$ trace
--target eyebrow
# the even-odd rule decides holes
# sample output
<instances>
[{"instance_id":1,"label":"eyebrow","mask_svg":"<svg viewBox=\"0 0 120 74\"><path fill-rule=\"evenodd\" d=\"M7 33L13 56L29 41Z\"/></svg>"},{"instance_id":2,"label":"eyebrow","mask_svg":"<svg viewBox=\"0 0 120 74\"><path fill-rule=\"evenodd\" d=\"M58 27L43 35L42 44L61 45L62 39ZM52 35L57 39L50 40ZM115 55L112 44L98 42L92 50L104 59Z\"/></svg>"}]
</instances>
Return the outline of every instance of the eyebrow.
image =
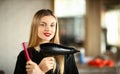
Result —
<instances>
[{"instance_id":1,"label":"eyebrow","mask_svg":"<svg viewBox=\"0 0 120 74\"><path fill-rule=\"evenodd\" d=\"M39 22L41 23L48 24L45 22Z\"/></svg>"},{"instance_id":2,"label":"eyebrow","mask_svg":"<svg viewBox=\"0 0 120 74\"><path fill-rule=\"evenodd\" d=\"M39 22L41 23L48 24L46 22L42 21L43 22ZM51 24L56 24L56 22L52 22Z\"/></svg>"}]
</instances>

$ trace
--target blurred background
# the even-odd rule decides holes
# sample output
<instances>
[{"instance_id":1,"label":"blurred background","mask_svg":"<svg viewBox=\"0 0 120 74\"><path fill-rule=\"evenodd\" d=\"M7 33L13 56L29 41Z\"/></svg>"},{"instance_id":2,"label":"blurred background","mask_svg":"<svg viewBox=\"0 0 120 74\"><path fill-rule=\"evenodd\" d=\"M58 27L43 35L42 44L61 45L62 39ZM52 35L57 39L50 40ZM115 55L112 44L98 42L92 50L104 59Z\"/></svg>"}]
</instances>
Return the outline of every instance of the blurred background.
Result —
<instances>
[{"instance_id":1,"label":"blurred background","mask_svg":"<svg viewBox=\"0 0 120 74\"><path fill-rule=\"evenodd\" d=\"M84 61L82 64L80 60L81 60L80 56L82 53L75 54L75 58L79 71L80 74L120 74L120 65L119 67L120 55L120 0L69 0L71 1L65 0L0 0L0 73L4 72L4 74L13 74L14 69L17 58L17 56L22 49L23 51L21 43L24 42L28 42L29 38L30 25L31 25L32 18L36 11L40 9L45 8L53 10L58 19L60 26L60 34L61 44L65 45L66 46L72 46L81 51L84 50L83 55L84 53ZM112 67L99 67L88 65L88 63L98 57L103 60L110 59L114 62L114 66L113 64Z\"/></svg>"}]
</instances>

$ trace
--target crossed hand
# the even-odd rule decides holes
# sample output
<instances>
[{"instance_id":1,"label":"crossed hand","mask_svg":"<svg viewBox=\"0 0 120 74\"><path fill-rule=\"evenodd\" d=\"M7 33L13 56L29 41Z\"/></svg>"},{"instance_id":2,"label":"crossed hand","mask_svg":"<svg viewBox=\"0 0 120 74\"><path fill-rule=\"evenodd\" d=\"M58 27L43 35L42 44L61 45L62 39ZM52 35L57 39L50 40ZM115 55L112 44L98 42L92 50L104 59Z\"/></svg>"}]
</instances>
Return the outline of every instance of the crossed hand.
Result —
<instances>
[{"instance_id":1,"label":"crossed hand","mask_svg":"<svg viewBox=\"0 0 120 74\"><path fill-rule=\"evenodd\" d=\"M54 68L56 63L55 60L55 58L53 57L47 57L43 58L41 62L40 62L38 66L35 62L31 61L33 60L27 61L26 66L26 68L27 74L44 74L48 71Z\"/></svg>"}]
</instances>

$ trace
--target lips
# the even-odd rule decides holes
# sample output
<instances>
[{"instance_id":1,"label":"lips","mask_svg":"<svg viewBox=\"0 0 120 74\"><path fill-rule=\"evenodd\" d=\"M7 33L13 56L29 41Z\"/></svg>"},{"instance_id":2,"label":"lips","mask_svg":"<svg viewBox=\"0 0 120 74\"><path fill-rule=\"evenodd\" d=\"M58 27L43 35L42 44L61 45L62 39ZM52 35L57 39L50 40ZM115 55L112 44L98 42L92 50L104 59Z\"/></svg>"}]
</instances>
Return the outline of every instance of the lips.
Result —
<instances>
[{"instance_id":1,"label":"lips","mask_svg":"<svg viewBox=\"0 0 120 74\"><path fill-rule=\"evenodd\" d=\"M48 37L52 34L49 33L44 33L45 36Z\"/></svg>"}]
</instances>

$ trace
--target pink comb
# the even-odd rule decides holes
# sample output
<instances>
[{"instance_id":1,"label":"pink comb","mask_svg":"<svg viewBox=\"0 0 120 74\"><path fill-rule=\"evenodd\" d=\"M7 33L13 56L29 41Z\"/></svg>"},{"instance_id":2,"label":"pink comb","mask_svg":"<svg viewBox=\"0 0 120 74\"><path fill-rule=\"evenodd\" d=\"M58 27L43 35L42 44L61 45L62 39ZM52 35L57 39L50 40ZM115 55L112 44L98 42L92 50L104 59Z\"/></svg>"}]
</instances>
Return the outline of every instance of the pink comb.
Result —
<instances>
[{"instance_id":1,"label":"pink comb","mask_svg":"<svg viewBox=\"0 0 120 74\"><path fill-rule=\"evenodd\" d=\"M26 55L26 60L29 61L30 59L27 49L27 47L26 42L23 42L22 44L24 49L25 57Z\"/></svg>"}]
</instances>

